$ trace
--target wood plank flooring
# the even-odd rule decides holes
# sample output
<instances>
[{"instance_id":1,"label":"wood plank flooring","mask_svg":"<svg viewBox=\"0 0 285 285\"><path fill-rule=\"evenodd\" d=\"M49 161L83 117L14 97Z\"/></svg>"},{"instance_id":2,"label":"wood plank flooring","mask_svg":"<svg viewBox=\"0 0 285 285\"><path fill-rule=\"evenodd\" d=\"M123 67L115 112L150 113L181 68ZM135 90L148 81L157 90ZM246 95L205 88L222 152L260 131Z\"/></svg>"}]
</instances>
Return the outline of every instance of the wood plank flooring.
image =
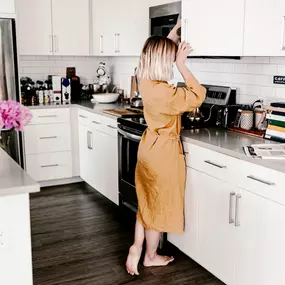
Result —
<instances>
[{"instance_id":1,"label":"wood plank flooring","mask_svg":"<svg viewBox=\"0 0 285 285\"><path fill-rule=\"evenodd\" d=\"M124 265L128 250L133 240L133 233L121 224L118 218L118 210L116 206L90 187L84 183L70 185L44 188L42 192L31 196L31 209L34 281L34 285L117 285L126 284L165 285L169 284L190 285L224 285L221 282L189 258L170 245L166 252L175 256L176 260L173 264L163 268L144 268L140 264L140 277L133 277L126 274Z\"/></svg>"}]
</instances>

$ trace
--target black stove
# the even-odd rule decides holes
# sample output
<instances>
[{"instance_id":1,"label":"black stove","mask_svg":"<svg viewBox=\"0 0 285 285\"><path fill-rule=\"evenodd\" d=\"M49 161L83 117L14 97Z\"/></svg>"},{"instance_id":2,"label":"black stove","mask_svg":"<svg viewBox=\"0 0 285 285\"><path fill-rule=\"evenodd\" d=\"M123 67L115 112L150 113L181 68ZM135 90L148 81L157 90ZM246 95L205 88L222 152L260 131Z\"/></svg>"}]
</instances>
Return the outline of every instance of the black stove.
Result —
<instances>
[{"instance_id":1,"label":"black stove","mask_svg":"<svg viewBox=\"0 0 285 285\"><path fill-rule=\"evenodd\" d=\"M142 136L143 132L147 129L147 125L143 115L139 115L129 118L118 118L118 128L129 133L137 135Z\"/></svg>"}]
</instances>

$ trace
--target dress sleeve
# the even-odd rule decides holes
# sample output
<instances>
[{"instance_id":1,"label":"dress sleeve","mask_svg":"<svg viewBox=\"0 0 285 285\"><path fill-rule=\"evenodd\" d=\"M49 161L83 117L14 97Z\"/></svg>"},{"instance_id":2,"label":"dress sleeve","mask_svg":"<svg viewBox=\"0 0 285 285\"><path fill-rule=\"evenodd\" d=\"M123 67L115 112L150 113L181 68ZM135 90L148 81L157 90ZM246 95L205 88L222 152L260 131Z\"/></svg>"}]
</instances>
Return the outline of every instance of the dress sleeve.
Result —
<instances>
[{"instance_id":1,"label":"dress sleeve","mask_svg":"<svg viewBox=\"0 0 285 285\"><path fill-rule=\"evenodd\" d=\"M201 85L200 85L198 81L194 79L186 79L185 84L187 86L183 88L179 87L175 87L168 85L167 88L167 102L166 107L163 113L171 115L177 115L181 114L185 112L189 112L201 106L206 97L206 89Z\"/></svg>"}]
</instances>

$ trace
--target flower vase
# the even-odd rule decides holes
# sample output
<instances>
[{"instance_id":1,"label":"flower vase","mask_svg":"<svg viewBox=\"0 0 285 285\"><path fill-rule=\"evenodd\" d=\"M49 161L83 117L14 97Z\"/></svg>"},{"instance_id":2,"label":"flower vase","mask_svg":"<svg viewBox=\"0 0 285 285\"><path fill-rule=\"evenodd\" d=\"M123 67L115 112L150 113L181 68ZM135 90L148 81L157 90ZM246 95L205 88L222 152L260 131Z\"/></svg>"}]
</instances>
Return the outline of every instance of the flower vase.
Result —
<instances>
[{"instance_id":1,"label":"flower vase","mask_svg":"<svg viewBox=\"0 0 285 285\"><path fill-rule=\"evenodd\" d=\"M11 150L10 146L11 134L12 134L11 130L0 130L0 147L10 155L11 155Z\"/></svg>"}]
</instances>

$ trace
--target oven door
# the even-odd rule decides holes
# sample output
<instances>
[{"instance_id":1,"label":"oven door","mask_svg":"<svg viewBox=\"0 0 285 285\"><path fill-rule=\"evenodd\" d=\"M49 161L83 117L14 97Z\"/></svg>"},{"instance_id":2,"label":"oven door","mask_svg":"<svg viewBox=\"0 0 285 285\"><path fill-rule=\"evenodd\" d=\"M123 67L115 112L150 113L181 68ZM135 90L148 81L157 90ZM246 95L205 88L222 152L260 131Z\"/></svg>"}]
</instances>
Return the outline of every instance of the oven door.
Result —
<instances>
[{"instance_id":1,"label":"oven door","mask_svg":"<svg viewBox=\"0 0 285 285\"><path fill-rule=\"evenodd\" d=\"M137 208L137 199L135 187L135 172L137 161L137 154L139 145L141 138L141 136L127 132L118 128L118 142L119 164L119 191L125 204L126 202L133 207L131 208Z\"/></svg>"}]
</instances>

